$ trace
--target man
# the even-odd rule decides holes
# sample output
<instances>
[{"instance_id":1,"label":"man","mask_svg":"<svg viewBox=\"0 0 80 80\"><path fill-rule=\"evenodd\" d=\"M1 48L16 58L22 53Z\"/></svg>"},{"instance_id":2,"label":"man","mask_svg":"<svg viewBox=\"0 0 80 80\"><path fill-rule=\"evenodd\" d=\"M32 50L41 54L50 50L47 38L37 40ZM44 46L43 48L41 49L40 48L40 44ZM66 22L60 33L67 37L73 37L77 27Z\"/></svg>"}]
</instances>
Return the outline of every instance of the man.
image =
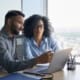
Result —
<instances>
[{"instance_id":1,"label":"man","mask_svg":"<svg viewBox=\"0 0 80 80\"><path fill-rule=\"evenodd\" d=\"M5 16L5 22L4 26L1 31L0 34L0 65L10 73L11 72L12 72L28 68L32 67L39 62L41 62L39 61L43 58L44 59L44 57L50 55L48 54L49 55L45 54L40 56L34 59L28 60L30 61L23 59L25 60L19 61L17 61L15 57L16 53L15 55L15 48L16 50L15 44L16 46L15 41L15 35L18 35L20 31L24 30L23 29L24 19L24 14L22 12L15 10L10 10L12 11L8 11L8 12ZM47 62L48 60L45 59L45 60L40 61L43 63L43 62Z\"/></svg>"}]
</instances>

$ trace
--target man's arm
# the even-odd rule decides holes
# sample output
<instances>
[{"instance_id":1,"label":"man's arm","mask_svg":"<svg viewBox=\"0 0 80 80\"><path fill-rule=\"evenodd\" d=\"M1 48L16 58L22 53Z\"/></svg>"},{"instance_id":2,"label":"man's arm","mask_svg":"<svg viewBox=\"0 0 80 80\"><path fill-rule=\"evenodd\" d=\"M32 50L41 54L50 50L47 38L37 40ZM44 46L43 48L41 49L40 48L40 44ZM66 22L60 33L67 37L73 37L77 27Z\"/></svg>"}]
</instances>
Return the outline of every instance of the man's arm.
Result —
<instances>
[{"instance_id":1,"label":"man's arm","mask_svg":"<svg viewBox=\"0 0 80 80\"><path fill-rule=\"evenodd\" d=\"M6 69L9 73L12 72L24 69L29 68L36 64L36 60L35 62L36 59L34 59L27 61L17 62L13 60L12 59L10 55L11 54L7 49L6 44L4 40L0 39L0 65L2 65L2 67Z\"/></svg>"},{"instance_id":2,"label":"man's arm","mask_svg":"<svg viewBox=\"0 0 80 80\"><path fill-rule=\"evenodd\" d=\"M6 69L9 73L21 70L28 68L30 68L37 64L38 63L45 63L49 61L48 58L51 53L49 52L46 53L36 58L26 61L15 62L17 61L15 60L13 60L10 54L11 54L8 50L6 46L7 45L4 40L0 39L0 65L2 65L2 67ZM42 61L42 59L43 59L43 60Z\"/></svg>"}]
</instances>

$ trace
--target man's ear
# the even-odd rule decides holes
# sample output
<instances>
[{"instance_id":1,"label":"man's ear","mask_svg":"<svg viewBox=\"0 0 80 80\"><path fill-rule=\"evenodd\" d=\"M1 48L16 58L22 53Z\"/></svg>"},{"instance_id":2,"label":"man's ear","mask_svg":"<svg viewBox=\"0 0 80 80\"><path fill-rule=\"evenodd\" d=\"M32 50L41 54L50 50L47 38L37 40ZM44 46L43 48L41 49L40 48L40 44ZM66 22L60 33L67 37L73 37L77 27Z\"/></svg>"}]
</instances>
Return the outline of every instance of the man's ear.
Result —
<instances>
[{"instance_id":1,"label":"man's ear","mask_svg":"<svg viewBox=\"0 0 80 80\"><path fill-rule=\"evenodd\" d=\"M11 23L11 19L8 19L7 22L7 23L10 27Z\"/></svg>"}]
</instances>

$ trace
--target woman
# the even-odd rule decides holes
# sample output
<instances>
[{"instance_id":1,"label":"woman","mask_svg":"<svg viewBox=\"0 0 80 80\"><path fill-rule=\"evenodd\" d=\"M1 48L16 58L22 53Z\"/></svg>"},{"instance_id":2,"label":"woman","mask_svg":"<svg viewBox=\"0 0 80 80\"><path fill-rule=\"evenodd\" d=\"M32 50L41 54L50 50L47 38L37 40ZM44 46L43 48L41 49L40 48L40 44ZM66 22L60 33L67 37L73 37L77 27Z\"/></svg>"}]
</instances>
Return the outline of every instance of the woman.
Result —
<instances>
[{"instance_id":1,"label":"woman","mask_svg":"<svg viewBox=\"0 0 80 80\"><path fill-rule=\"evenodd\" d=\"M31 59L39 56L45 53L48 53L46 54L51 53L53 52L53 53L59 49L58 45L55 39L52 39L50 35L51 35L50 30L51 27L49 22L47 18L47 17L42 16L38 15L33 15L31 16L27 19L25 20L24 27L24 34L26 38L25 37L25 42L24 42L26 50L26 52L25 56L27 59Z\"/></svg>"}]
</instances>

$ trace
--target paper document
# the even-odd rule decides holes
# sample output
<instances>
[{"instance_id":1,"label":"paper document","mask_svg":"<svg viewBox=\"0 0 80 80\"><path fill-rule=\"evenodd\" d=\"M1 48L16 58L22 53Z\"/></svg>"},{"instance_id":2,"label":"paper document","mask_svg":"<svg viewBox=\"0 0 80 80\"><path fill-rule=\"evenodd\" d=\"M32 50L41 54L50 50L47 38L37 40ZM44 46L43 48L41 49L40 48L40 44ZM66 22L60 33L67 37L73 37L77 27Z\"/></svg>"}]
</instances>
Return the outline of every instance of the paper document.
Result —
<instances>
[{"instance_id":1,"label":"paper document","mask_svg":"<svg viewBox=\"0 0 80 80\"><path fill-rule=\"evenodd\" d=\"M37 68L39 66L44 66L42 67L49 66L50 63L45 63L43 64L36 64Z\"/></svg>"}]
</instances>

